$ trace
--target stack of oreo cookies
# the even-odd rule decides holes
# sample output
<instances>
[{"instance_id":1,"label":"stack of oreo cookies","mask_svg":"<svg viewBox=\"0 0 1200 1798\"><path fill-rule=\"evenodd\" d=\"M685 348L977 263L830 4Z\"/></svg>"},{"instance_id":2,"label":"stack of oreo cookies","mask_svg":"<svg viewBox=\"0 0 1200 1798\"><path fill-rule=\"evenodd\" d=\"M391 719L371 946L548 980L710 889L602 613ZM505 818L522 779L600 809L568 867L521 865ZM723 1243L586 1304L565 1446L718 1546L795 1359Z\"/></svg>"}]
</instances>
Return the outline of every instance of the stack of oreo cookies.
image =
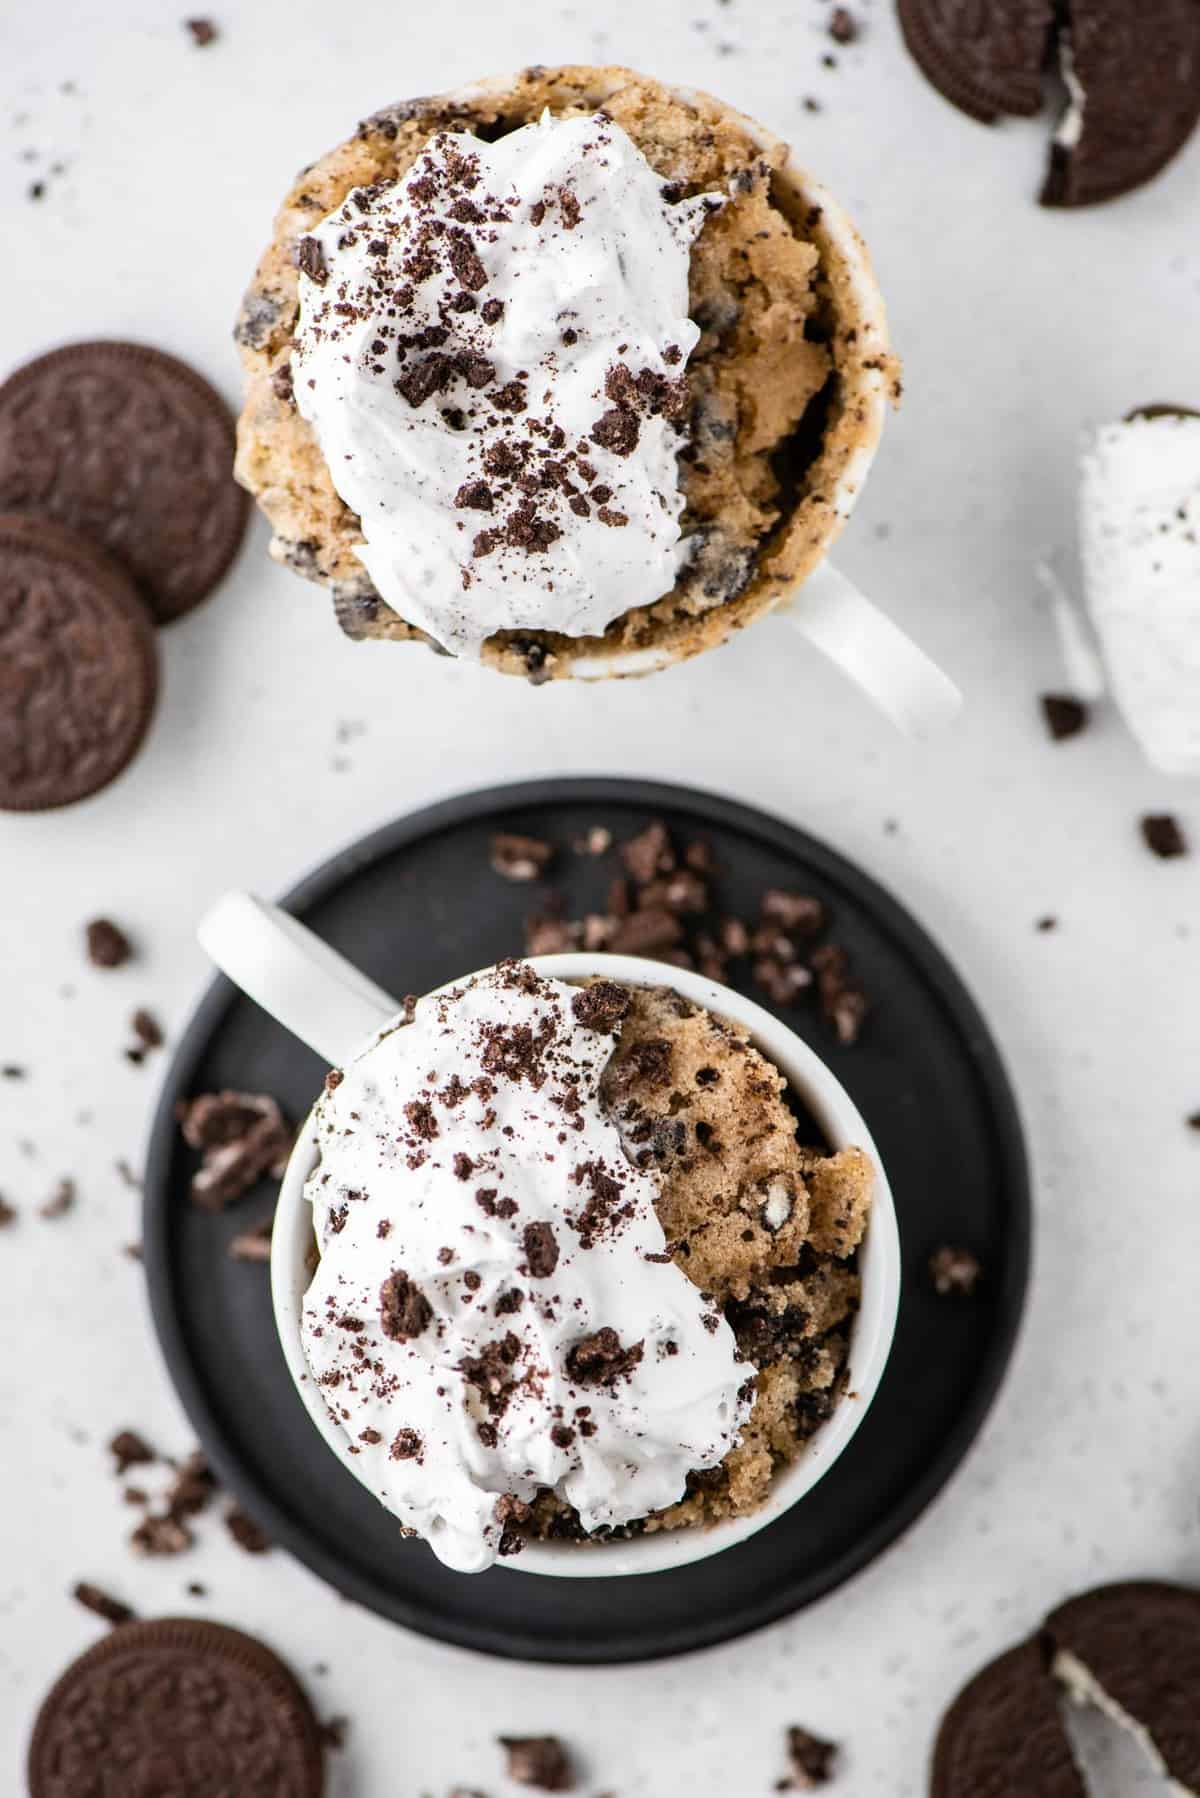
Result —
<instances>
[{"instance_id":1,"label":"stack of oreo cookies","mask_svg":"<svg viewBox=\"0 0 1200 1798\"><path fill-rule=\"evenodd\" d=\"M71 345L30 362L0 387L0 809L37 810L73 803L106 786L127 766L144 739L158 697L159 663L155 628L179 618L205 598L229 568L244 534L249 500L233 482L234 425L226 405L208 383L177 359L145 346L108 341Z\"/></svg>"}]
</instances>

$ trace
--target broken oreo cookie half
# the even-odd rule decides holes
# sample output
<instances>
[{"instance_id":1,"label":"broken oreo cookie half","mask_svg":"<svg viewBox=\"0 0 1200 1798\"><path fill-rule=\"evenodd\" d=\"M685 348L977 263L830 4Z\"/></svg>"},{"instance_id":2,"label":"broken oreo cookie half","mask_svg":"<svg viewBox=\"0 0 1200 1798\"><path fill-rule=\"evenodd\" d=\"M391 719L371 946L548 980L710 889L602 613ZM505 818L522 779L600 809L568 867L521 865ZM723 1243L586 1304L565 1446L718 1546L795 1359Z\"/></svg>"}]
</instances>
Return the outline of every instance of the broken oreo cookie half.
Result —
<instances>
[{"instance_id":1,"label":"broken oreo cookie half","mask_svg":"<svg viewBox=\"0 0 1200 1798\"><path fill-rule=\"evenodd\" d=\"M1194 1697L1200 1686L1200 1592L1164 1582L1136 1581L1103 1586L1069 1600L1050 1614L1036 1636L999 1656L969 1682L945 1713L935 1746L930 1783L931 1798L1070 1798L1087 1798L1087 1787L1073 1754L1059 1702L1064 1693L1077 1703L1095 1706L1136 1737L1155 1769L1181 1793L1200 1793L1200 1711Z\"/></svg>"},{"instance_id":2,"label":"broken oreo cookie half","mask_svg":"<svg viewBox=\"0 0 1200 1798\"><path fill-rule=\"evenodd\" d=\"M1040 203L1050 207L1077 207L1116 198L1152 180L1185 144L1200 117L1200 9L1195 0L1148 0L1134 9L1124 0L991 0L982 8L970 0L897 0L900 22L906 45L926 76L945 98L972 117L989 124L1004 116L1034 116L1044 108L1046 75L1057 68L1068 100L1053 139Z\"/></svg>"}]
</instances>

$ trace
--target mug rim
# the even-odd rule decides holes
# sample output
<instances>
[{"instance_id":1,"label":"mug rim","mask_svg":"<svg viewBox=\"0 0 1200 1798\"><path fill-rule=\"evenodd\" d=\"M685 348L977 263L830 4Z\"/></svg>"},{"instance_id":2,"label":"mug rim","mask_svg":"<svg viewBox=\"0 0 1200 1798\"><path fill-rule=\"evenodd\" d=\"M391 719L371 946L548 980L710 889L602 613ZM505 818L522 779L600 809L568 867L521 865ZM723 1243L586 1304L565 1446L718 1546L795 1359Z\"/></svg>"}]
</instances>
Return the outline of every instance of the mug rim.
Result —
<instances>
[{"instance_id":1,"label":"mug rim","mask_svg":"<svg viewBox=\"0 0 1200 1798\"><path fill-rule=\"evenodd\" d=\"M703 1560L747 1540L791 1509L821 1480L853 1438L878 1390L892 1347L900 1300L900 1245L894 1199L880 1155L860 1112L837 1078L808 1043L758 1003L698 973L638 957L583 951L524 958L537 973L572 982L599 974L633 986L669 986L702 1007L745 1027L756 1047L776 1066L812 1115L832 1149L857 1146L871 1159L874 1176L872 1203L866 1234L858 1252L862 1291L849 1335L848 1386L830 1417L809 1437L796 1461L774 1474L766 1504L743 1516L595 1544L529 1541L519 1556L495 1561L496 1566L521 1573L573 1578L618 1577L670 1570ZM271 1300L276 1331L292 1383L326 1446L380 1504L349 1451L346 1436L331 1416L305 1359L300 1329L304 1299L313 1275L307 1262L313 1237L303 1189L318 1156L312 1109L299 1129L279 1190L271 1243ZM490 971L490 965L431 990L429 998ZM350 1059L367 1051L375 1039L367 1037Z\"/></svg>"}]
</instances>

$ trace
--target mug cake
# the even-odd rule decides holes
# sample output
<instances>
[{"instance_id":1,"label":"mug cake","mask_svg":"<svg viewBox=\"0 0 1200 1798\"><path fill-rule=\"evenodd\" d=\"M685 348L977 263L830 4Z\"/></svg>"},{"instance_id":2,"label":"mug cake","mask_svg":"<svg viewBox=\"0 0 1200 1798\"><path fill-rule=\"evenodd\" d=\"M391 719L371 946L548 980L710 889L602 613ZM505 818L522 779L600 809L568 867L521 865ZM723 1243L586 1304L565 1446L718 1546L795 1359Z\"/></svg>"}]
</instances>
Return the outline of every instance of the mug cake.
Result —
<instances>
[{"instance_id":1,"label":"mug cake","mask_svg":"<svg viewBox=\"0 0 1200 1798\"><path fill-rule=\"evenodd\" d=\"M474 1572L540 1538L588 1545L754 1513L843 1397L850 1333L861 1293L856 1258L869 1221L874 1167L863 1151L803 1147L782 1075L738 1027L666 986L638 987L603 978L577 986L511 961L420 1001L328 1080L310 1123L316 1154L306 1179L318 1255L298 1323L305 1363L362 1482L449 1566Z\"/></svg>"},{"instance_id":2,"label":"mug cake","mask_svg":"<svg viewBox=\"0 0 1200 1798\"><path fill-rule=\"evenodd\" d=\"M236 472L273 525L272 555L330 590L341 627L354 638L410 639L532 679L661 665L712 646L780 601L821 561L851 508L898 379L882 308L862 245L830 197L792 163L787 147L718 101L617 68L529 68L514 78L389 108L365 120L355 136L306 169L286 198L235 327L246 376Z\"/></svg>"}]
</instances>

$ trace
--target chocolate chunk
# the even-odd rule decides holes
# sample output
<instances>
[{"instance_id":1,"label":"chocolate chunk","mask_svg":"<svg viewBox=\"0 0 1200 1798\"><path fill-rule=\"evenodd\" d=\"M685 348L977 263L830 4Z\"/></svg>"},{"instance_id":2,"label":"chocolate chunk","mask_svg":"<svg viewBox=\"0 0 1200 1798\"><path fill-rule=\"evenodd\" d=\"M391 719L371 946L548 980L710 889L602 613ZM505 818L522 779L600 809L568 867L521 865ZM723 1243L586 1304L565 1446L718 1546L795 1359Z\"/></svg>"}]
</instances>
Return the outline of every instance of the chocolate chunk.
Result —
<instances>
[{"instance_id":1,"label":"chocolate chunk","mask_svg":"<svg viewBox=\"0 0 1200 1798\"><path fill-rule=\"evenodd\" d=\"M122 1477L130 1466L152 1463L156 1458L155 1453L140 1435L131 1430L121 1430L110 1440L109 1449L116 1462L115 1471L118 1477Z\"/></svg>"},{"instance_id":2,"label":"chocolate chunk","mask_svg":"<svg viewBox=\"0 0 1200 1798\"><path fill-rule=\"evenodd\" d=\"M572 1012L585 1028L608 1033L626 1016L631 1002L631 997L627 989L612 981L598 980L579 991L572 999Z\"/></svg>"},{"instance_id":3,"label":"chocolate chunk","mask_svg":"<svg viewBox=\"0 0 1200 1798\"><path fill-rule=\"evenodd\" d=\"M316 1718L287 1667L260 1642L240 1632L192 1618L129 1622L114 1630L70 1666L45 1699L35 1724L28 1756L28 1798L63 1798L68 1791L82 1798L84 1792L188 1794L275 1794L282 1798L320 1798L325 1788L324 1757Z\"/></svg>"},{"instance_id":4,"label":"chocolate chunk","mask_svg":"<svg viewBox=\"0 0 1200 1798\"><path fill-rule=\"evenodd\" d=\"M552 1224L547 1221L539 1220L525 1226L522 1237L523 1245L530 1277L537 1279L549 1278L554 1272L559 1260L559 1246Z\"/></svg>"},{"instance_id":5,"label":"chocolate chunk","mask_svg":"<svg viewBox=\"0 0 1200 1798\"><path fill-rule=\"evenodd\" d=\"M792 1776L777 1789L810 1790L830 1783L834 1777L834 1765L838 1752L837 1744L825 1740L798 1726L791 1726L787 1732L787 1746Z\"/></svg>"},{"instance_id":6,"label":"chocolate chunk","mask_svg":"<svg viewBox=\"0 0 1200 1798\"><path fill-rule=\"evenodd\" d=\"M499 1740L507 1755L507 1775L515 1784L550 1792L565 1792L575 1789L575 1775L566 1749L560 1739L554 1736L530 1737L501 1736Z\"/></svg>"},{"instance_id":7,"label":"chocolate chunk","mask_svg":"<svg viewBox=\"0 0 1200 1798\"><path fill-rule=\"evenodd\" d=\"M528 882L539 878L553 862L556 853L553 845L540 839L513 833L498 832L492 835L490 846L490 860L493 870L504 878L516 882Z\"/></svg>"},{"instance_id":8,"label":"chocolate chunk","mask_svg":"<svg viewBox=\"0 0 1200 1798\"><path fill-rule=\"evenodd\" d=\"M23 366L0 387L0 511L34 515L39 538L46 520L70 530L125 569L142 604L163 624L197 605L219 582L234 558L246 527L250 496L233 481L234 423L224 400L200 375L175 358L140 344L107 341L70 345ZM106 627L97 618L96 635Z\"/></svg>"},{"instance_id":9,"label":"chocolate chunk","mask_svg":"<svg viewBox=\"0 0 1200 1798\"><path fill-rule=\"evenodd\" d=\"M618 1379L629 1377L643 1359L645 1341L641 1340L627 1347L622 1346L615 1329L605 1326L597 1331L578 1340L567 1353L566 1366L569 1377L578 1384L612 1386Z\"/></svg>"},{"instance_id":10,"label":"chocolate chunk","mask_svg":"<svg viewBox=\"0 0 1200 1798\"><path fill-rule=\"evenodd\" d=\"M1187 841L1176 818L1172 814L1145 815L1140 822L1141 833L1148 848L1159 858L1168 859L1184 856L1188 851Z\"/></svg>"},{"instance_id":11,"label":"chocolate chunk","mask_svg":"<svg viewBox=\"0 0 1200 1798\"><path fill-rule=\"evenodd\" d=\"M207 47L217 40L219 32L212 20L207 18L192 18L185 21L185 25L196 47Z\"/></svg>"},{"instance_id":12,"label":"chocolate chunk","mask_svg":"<svg viewBox=\"0 0 1200 1798\"><path fill-rule=\"evenodd\" d=\"M203 1210L219 1211L238 1199L267 1174L281 1179L295 1138L276 1101L269 1096L227 1091L203 1095L177 1104L176 1115L186 1144L201 1153L201 1164L192 1175L189 1191L192 1202Z\"/></svg>"},{"instance_id":13,"label":"chocolate chunk","mask_svg":"<svg viewBox=\"0 0 1200 1798\"><path fill-rule=\"evenodd\" d=\"M1087 725L1089 716L1087 706L1082 702L1068 695L1046 693L1042 695L1040 701L1046 725L1052 740L1059 741L1071 737L1081 732Z\"/></svg>"},{"instance_id":14,"label":"chocolate chunk","mask_svg":"<svg viewBox=\"0 0 1200 1798\"><path fill-rule=\"evenodd\" d=\"M133 952L131 943L121 928L109 920L100 918L86 924L86 943L88 958L97 968L110 969L121 966L131 958Z\"/></svg>"},{"instance_id":15,"label":"chocolate chunk","mask_svg":"<svg viewBox=\"0 0 1200 1798\"><path fill-rule=\"evenodd\" d=\"M983 1273L982 1264L972 1251L962 1246L944 1245L931 1256L928 1265L929 1276L936 1292L941 1296L970 1296L975 1292Z\"/></svg>"},{"instance_id":16,"label":"chocolate chunk","mask_svg":"<svg viewBox=\"0 0 1200 1798\"><path fill-rule=\"evenodd\" d=\"M830 37L839 44L846 45L856 41L859 35L859 26L853 14L844 6L836 6L831 15L828 28Z\"/></svg>"},{"instance_id":17,"label":"chocolate chunk","mask_svg":"<svg viewBox=\"0 0 1200 1798\"><path fill-rule=\"evenodd\" d=\"M1087 1798L1086 1788L1076 1764L1047 1668L1044 1645L1035 1638L1003 1654L981 1670L957 1696L942 1721L935 1744L929 1790L930 1798L971 1798L986 1792L989 1798Z\"/></svg>"},{"instance_id":18,"label":"chocolate chunk","mask_svg":"<svg viewBox=\"0 0 1200 1798\"><path fill-rule=\"evenodd\" d=\"M15 1222L19 1214L16 1208L0 1194L0 1228L9 1227Z\"/></svg>"},{"instance_id":19,"label":"chocolate chunk","mask_svg":"<svg viewBox=\"0 0 1200 1798\"><path fill-rule=\"evenodd\" d=\"M421 1335L432 1320L434 1310L422 1291L403 1270L395 1270L382 1284L380 1291L380 1316L383 1333L391 1340L408 1341Z\"/></svg>"},{"instance_id":20,"label":"chocolate chunk","mask_svg":"<svg viewBox=\"0 0 1200 1798\"><path fill-rule=\"evenodd\" d=\"M253 1555L258 1555L269 1551L271 1547L270 1539L257 1523L243 1510L235 1505L227 1509L224 1516L225 1525L231 1537L242 1550Z\"/></svg>"},{"instance_id":21,"label":"chocolate chunk","mask_svg":"<svg viewBox=\"0 0 1200 1798\"><path fill-rule=\"evenodd\" d=\"M80 1581L72 1588L72 1595L76 1601L113 1626L118 1626L133 1620L136 1614L133 1609L90 1582Z\"/></svg>"}]
</instances>

